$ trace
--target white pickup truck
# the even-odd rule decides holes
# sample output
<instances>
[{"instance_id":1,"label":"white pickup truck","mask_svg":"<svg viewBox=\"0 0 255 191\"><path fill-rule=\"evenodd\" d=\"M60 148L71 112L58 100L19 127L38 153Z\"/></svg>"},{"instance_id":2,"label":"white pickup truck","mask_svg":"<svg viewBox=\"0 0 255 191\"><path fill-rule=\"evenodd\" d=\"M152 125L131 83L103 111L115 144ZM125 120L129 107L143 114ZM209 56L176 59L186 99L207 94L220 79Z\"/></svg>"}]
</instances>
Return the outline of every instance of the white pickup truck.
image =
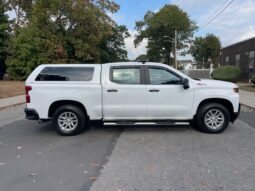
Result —
<instances>
[{"instance_id":1,"label":"white pickup truck","mask_svg":"<svg viewBox=\"0 0 255 191\"><path fill-rule=\"evenodd\" d=\"M26 82L26 96L27 106L25 110L27 119L44 121L52 119L56 131L61 135L75 135L79 133L88 126L88 122L93 120L118 124L126 124L149 123L164 124L180 122L189 122L193 126L204 132L211 133L220 133L224 131L230 122L234 122L238 117L240 110L238 87L236 84L221 81L192 79L179 71L169 66L158 63L153 63L127 62L125 63L91 64L63 64L41 65L34 70L28 78Z\"/></svg>"}]
</instances>

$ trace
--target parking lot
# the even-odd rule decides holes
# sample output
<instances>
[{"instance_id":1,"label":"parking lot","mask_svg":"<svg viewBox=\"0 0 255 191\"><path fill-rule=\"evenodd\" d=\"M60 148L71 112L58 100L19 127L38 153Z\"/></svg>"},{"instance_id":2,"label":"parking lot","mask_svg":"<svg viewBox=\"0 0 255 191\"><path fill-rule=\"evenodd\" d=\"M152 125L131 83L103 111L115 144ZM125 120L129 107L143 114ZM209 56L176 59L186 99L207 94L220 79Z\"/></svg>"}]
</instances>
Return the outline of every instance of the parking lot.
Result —
<instances>
[{"instance_id":1,"label":"parking lot","mask_svg":"<svg viewBox=\"0 0 255 191\"><path fill-rule=\"evenodd\" d=\"M56 134L50 123L38 124L37 122L24 120L23 105L10 108L0 110L0 190L17 191L43 191L48 190L63 191L78 190L109 191L123 191L196 190L229 190L234 191L247 190L254 190L255 186L255 145L254 110L243 107L239 120L228 128L223 134L215 135L204 134L196 131L186 125L178 126L128 126L124 127L92 125L90 129L82 134L74 137L62 137Z\"/></svg>"}]
</instances>

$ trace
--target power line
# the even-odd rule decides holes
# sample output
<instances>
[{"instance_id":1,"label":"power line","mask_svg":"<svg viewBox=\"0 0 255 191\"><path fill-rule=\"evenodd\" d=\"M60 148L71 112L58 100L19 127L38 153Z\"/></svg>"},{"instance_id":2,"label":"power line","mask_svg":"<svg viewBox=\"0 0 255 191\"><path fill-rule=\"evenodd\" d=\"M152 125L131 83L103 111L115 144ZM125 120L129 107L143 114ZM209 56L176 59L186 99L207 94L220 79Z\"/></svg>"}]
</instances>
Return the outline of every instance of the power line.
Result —
<instances>
[{"instance_id":1,"label":"power line","mask_svg":"<svg viewBox=\"0 0 255 191\"><path fill-rule=\"evenodd\" d=\"M202 26L206 23L213 17L216 15L214 14L217 14L222 8L224 6L230 1L228 0L227 0L222 4L215 10L213 14L212 14L206 19L202 22L201 23L200 27L201 26Z\"/></svg>"},{"instance_id":2,"label":"power line","mask_svg":"<svg viewBox=\"0 0 255 191\"><path fill-rule=\"evenodd\" d=\"M225 11L234 1L235 0L231 0L221 11L212 18L205 24L200 27L200 29L204 28L208 25L215 19Z\"/></svg>"}]
</instances>

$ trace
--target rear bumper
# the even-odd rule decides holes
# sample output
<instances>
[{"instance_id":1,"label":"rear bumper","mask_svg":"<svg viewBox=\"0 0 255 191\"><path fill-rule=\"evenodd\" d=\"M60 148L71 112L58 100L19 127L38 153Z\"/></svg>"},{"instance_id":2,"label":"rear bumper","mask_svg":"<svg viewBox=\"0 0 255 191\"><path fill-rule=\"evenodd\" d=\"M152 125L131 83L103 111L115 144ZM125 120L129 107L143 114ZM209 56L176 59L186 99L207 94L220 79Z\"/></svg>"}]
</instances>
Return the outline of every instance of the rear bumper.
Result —
<instances>
[{"instance_id":1,"label":"rear bumper","mask_svg":"<svg viewBox=\"0 0 255 191\"><path fill-rule=\"evenodd\" d=\"M26 115L26 117L25 118L29 120L39 120L39 116L37 112L35 111L37 110L26 108L25 107L24 111Z\"/></svg>"},{"instance_id":2,"label":"rear bumper","mask_svg":"<svg viewBox=\"0 0 255 191\"><path fill-rule=\"evenodd\" d=\"M232 118L231 121L232 123L237 120L238 116L239 118L241 108L241 104L239 104L238 112L234 113Z\"/></svg>"}]
</instances>

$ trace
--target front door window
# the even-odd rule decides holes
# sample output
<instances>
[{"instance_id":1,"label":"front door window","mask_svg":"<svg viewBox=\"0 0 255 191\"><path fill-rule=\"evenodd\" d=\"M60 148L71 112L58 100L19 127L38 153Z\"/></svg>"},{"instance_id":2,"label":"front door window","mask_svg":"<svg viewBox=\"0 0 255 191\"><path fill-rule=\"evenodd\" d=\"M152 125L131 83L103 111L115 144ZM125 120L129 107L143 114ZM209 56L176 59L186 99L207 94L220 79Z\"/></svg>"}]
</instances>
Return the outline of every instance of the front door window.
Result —
<instances>
[{"instance_id":1,"label":"front door window","mask_svg":"<svg viewBox=\"0 0 255 191\"><path fill-rule=\"evenodd\" d=\"M176 84L180 84L181 82L181 78L173 73L161 68L149 68L149 76L150 84L155 85L159 85Z\"/></svg>"}]
</instances>

